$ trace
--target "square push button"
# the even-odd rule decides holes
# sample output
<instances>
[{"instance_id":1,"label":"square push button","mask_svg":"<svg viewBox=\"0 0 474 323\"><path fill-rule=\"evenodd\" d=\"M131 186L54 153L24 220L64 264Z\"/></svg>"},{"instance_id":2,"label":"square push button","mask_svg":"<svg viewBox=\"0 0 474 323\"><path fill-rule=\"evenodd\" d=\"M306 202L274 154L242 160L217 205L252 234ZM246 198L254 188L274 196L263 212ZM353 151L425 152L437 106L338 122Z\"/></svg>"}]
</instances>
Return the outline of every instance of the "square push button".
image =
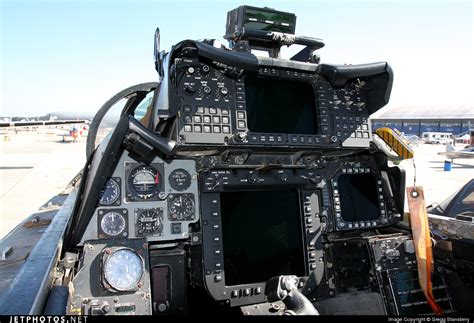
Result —
<instances>
[{"instance_id":1,"label":"square push button","mask_svg":"<svg viewBox=\"0 0 474 323\"><path fill-rule=\"evenodd\" d=\"M181 223L173 223L172 222L171 227L172 234L181 234L182 232Z\"/></svg>"}]
</instances>

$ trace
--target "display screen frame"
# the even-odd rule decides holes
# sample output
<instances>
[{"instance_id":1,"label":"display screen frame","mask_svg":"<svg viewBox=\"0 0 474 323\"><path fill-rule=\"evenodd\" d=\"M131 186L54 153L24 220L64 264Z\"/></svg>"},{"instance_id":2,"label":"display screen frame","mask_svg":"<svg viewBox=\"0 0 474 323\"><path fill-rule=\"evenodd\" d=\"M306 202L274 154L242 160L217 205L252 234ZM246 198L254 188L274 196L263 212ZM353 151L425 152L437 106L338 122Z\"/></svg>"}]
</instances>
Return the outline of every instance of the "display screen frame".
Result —
<instances>
[{"instance_id":1,"label":"display screen frame","mask_svg":"<svg viewBox=\"0 0 474 323\"><path fill-rule=\"evenodd\" d=\"M247 74L244 79L245 99L246 103L247 123L248 130L252 133L290 134L299 135L320 135L318 116L318 107L315 86L311 80L287 78L283 77L271 77L259 75ZM290 103L290 101L296 99L298 101Z\"/></svg>"},{"instance_id":2,"label":"display screen frame","mask_svg":"<svg viewBox=\"0 0 474 323\"><path fill-rule=\"evenodd\" d=\"M219 193L222 234L225 281L225 286L252 285L267 282L271 277L290 274L304 277L308 274L306 266L306 243L304 231L304 220L300 189L285 187L283 188L260 188L249 190L228 190ZM239 219L240 225L245 226L247 220L252 217L252 212L247 211L252 207L252 202L265 200L273 205L262 218L271 218L272 210L280 208L284 205L282 196L276 197L286 193L294 196L288 205L294 209L293 213L282 212L279 221L293 218L292 223L286 223L286 229L291 231L285 238L281 238L278 242L288 241L292 246L269 251L263 250L263 257L268 257L274 260L265 265L273 264L282 265L286 262L289 267L284 270L274 270L262 269L262 266L256 266L260 269L256 272L251 263L246 266L242 263L229 267L229 262L235 258L235 247L229 247L229 244L238 244L243 239L252 241L256 239L259 228L265 228L263 235L274 237L283 232L275 228L284 223L276 221L271 226L260 217L260 226L250 228L253 233L248 230L242 235L230 240L227 228L233 225L231 217L236 217L236 213L245 214ZM256 254L259 250L264 249L268 241L260 240L259 243L250 243L238 252L248 252ZM246 208L245 213L239 211L239 206L232 207L232 199L239 200L240 205L248 204L240 208ZM273 252L281 253L292 258L288 261L284 256L278 261ZM251 277L237 278L233 273L237 268L240 276L250 275ZM229 215L229 208L234 214ZM262 258L262 253L259 253L259 258ZM250 274L248 268L253 268ZM255 250L257 245L261 248ZM249 198L250 194L254 196Z\"/></svg>"}]
</instances>

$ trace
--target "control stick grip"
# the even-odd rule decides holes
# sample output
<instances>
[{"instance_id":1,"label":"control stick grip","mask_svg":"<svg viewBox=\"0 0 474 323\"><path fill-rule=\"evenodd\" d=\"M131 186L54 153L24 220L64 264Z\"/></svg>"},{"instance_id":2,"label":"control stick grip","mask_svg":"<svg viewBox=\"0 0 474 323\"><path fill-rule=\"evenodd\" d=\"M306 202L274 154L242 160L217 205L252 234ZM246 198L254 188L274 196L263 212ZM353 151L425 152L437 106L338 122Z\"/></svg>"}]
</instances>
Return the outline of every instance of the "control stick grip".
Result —
<instances>
[{"instance_id":1,"label":"control stick grip","mask_svg":"<svg viewBox=\"0 0 474 323\"><path fill-rule=\"evenodd\" d=\"M319 315L319 313L312 303L297 289L297 277L293 275L289 275L287 276L279 276L271 278L267 283L265 289L265 293L269 301L272 302L282 300L286 307L284 314L291 315Z\"/></svg>"}]
</instances>

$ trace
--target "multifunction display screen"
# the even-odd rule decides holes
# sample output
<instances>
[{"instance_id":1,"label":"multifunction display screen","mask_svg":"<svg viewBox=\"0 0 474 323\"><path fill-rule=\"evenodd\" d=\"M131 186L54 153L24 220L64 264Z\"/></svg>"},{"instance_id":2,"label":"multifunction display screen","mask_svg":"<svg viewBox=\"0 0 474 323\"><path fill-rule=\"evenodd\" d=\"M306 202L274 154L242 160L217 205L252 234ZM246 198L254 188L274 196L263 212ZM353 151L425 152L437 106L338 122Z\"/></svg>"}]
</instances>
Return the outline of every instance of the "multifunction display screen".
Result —
<instances>
[{"instance_id":1,"label":"multifunction display screen","mask_svg":"<svg viewBox=\"0 0 474 323\"><path fill-rule=\"evenodd\" d=\"M220 195L224 253L225 284L229 286L251 283L264 282L275 276L292 274L299 276L305 276L304 253L300 216L300 204L297 190L279 190L277 191L250 191L224 192Z\"/></svg>"},{"instance_id":2,"label":"multifunction display screen","mask_svg":"<svg viewBox=\"0 0 474 323\"><path fill-rule=\"evenodd\" d=\"M315 109L315 99L313 86L310 83L277 79L251 77L246 77L245 82L246 104L248 128L251 132L270 133L301 134L305 134L312 135L317 134L317 123Z\"/></svg>"},{"instance_id":3,"label":"multifunction display screen","mask_svg":"<svg viewBox=\"0 0 474 323\"><path fill-rule=\"evenodd\" d=\"M343 220L347 222L353 222L378 219L380 215L379 203L378 199L376 179L372 174L347 174L345 175L340 175L337 179L341 204L341 215Z\"/></svg>"}]
</instances>

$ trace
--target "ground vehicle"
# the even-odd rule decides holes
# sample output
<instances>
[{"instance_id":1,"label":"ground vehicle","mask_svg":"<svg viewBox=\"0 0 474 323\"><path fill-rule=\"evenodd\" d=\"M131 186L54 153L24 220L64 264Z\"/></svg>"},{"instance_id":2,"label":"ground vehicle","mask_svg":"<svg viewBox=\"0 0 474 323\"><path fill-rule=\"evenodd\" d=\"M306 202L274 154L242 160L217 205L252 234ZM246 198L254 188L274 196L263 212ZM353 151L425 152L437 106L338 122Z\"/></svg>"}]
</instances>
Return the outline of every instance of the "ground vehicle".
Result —
<instances>
[{"instance_id":1,"label":"ground vehicle","mask_svg":"<svg viewBox=\"0 0 474 323\"><path fill-rule=\"evenodd\" d=\"M279 301L287 295L275 277L290 276L292 296L303 298L323 314L416 314L431 313L417 283L417 268L411 235L401 224L403 217L405 175L400 169L389 164L383 151L372 145L369 115L388 103L393 79L389 64L339 65L321 64L314 52L323 45L321 40L293 35L295 15L267 9L240 7L228 14L228 36L232 51L211 41L181 41L167 54L156 49L156 68L160 76L160 83L138 85L121 93L128 100L115 128L95 150L93 137L87 164L60 211L56 214L44 236L26 260L7 250L5 257L11 267L23 267L17 273L5 272L1 291L0 308L5 313L144 314L281 314L287 309ZM444 272L436 271L436 299L447 313L458 309L444 281ZM279 47L298 42L308 46L289 61L278 58ZM137 121L135 111L150 92L154 93L149 114ZM42 219L34 218L16 234L28 235ZM248 51L253 47L266 48L271 57L256 57ZM91 124L90 134L94 134L103 115ZM278 22L278 31L270 28Z\"/></svg>"},{"instance_id":2,"label":"ground vehicle","mask_svg":"<svg viewBox=\"0 0 474 323\"><path fill-rule=\"evenodd\" d=\"M424 132L422 135L422 139L427 143L436 144L440 144L453 143L453 136L451 133L433 132Z\"/></svg>"}]
</instances>

